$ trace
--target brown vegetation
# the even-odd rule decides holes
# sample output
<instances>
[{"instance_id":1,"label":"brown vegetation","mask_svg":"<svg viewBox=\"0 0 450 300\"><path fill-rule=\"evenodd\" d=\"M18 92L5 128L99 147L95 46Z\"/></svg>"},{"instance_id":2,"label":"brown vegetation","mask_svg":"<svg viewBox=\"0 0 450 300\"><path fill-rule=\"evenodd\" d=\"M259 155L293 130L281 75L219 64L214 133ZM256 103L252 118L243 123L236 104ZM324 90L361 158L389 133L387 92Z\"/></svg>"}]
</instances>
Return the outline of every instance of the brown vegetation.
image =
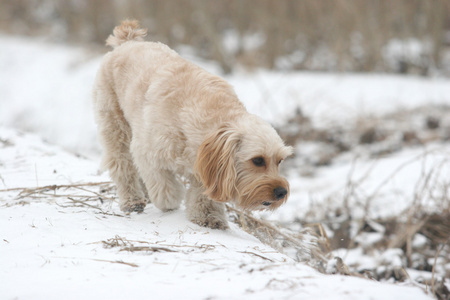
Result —
<instances>
[{"instance_id":1,"label":"brown vegetation","mask_svg":"<svg viewBox=\"0 0 450 300\"><path fill-rule=\"evenodd\" d=\"M0 30L15 34L48 35L62 41L103 43L115 25L125 18L137 18L149 29L150 39L161 41L175 48L181 45L188 45L194 48L197 55L218 61L224 71L229 72L238 64L250 67L321 70L356 71L382 71L426 74L432 69L449 69L446 53L450 43L448 35L450 28L450 2L445 0L412 1L408 0L393 1L387 0L378 1L364 0L347 1L319 0L296 1L286 0L273 1L269 0L254 1L250 0L186 0L121 1L113 0L0 0ZM420 50L411 50L406 46L393 57L386 58L386 47L394 40L406 42L413 40L420 43ZM232 42L225 42L231 36Z\"/></svg>"}]
</instances>

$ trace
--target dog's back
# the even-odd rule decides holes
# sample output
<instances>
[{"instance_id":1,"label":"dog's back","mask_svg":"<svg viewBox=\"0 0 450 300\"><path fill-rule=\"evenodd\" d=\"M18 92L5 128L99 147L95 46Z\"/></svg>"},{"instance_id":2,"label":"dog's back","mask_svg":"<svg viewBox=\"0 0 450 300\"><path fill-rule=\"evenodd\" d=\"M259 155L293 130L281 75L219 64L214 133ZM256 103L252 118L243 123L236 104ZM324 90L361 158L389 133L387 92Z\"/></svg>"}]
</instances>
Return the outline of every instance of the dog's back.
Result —
<instances>
[{"instance_id":1,"label":"dog's back","mask_svg":"<svg viewBox=\"0 0 450 300\"><path fill-rule=\"evenodd\" d=\"M208 72L183 58L167 46L158 42L144 42L143 38L146 34L146 30L140 28L137 21L125 21L114 29L113 33L107 40L106 44L114 49L105 55L97 79L96 87L111 88L111 94L115 96L107 99L109 105L117 106L131 127L142 127L154 116L169 132L173 132L177 129L182 130L184 135L190 134L180 128L185 121L191 127L193 123L199 127L194 130L197 135L200 143L207 131L212 131L220 120L224 121L247 111L237 97L232 87L221 78ZM151 109L144 111L144 106ZM205 111L209 112L206 116Z\"/></svg>"}]
</instances>

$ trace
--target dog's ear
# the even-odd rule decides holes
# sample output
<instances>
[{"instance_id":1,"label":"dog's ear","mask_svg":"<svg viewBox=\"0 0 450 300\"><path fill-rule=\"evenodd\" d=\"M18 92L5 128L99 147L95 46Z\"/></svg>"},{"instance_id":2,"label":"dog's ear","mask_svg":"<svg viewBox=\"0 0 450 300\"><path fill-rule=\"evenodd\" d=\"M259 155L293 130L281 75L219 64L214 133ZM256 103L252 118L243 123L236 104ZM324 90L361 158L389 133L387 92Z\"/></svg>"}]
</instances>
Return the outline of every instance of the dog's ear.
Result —
<instances>
[{"instance_id":1,"label":"dog's ear","mask_svg":"<svg viewBox=\"0 0 450 300\"><path fill-rule=\"evenodd\" d=\"M210 199L221 202L227 202L233 200L235 192L235 184L237 176L236 172L235 161L236 152L239 145L240 137L236 130L230 126L225 125L220 128L214 133L206 138L199 148L197 154L197 158L194 167L194 172L196 177L203 185L206 190L204 192Z\"/></svg>"}]
</instances>

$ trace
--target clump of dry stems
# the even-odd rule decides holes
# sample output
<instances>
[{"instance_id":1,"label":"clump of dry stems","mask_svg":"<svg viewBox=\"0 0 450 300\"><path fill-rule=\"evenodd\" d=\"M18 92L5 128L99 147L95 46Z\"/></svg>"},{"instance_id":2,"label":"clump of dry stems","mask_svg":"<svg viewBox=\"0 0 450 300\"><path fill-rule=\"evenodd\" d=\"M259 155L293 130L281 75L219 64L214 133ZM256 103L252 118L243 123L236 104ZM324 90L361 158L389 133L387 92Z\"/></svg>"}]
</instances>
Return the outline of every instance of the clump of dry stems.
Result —
<instances>
[{"instance_id":1,"label":"clump of dry stems","mask_svg":"<svg viewBox=\"0 0 450 300\"><path fill-rule=\"evenodd\" d=\"M226 205L228 210L234 223L238 224L243 230L255 236L261 241L279 251L283 252L287 249L294 250L294 256L297 261L303 262L313 267L322 272L325 272L328 259L323 249L328 247L328 240L319 223L317 226L323 235L318 235L310 228L306 227L297 232L278 226L272 222L255 217L251 212L240 210L230 205Z\"/></svg>"}]
</instances>

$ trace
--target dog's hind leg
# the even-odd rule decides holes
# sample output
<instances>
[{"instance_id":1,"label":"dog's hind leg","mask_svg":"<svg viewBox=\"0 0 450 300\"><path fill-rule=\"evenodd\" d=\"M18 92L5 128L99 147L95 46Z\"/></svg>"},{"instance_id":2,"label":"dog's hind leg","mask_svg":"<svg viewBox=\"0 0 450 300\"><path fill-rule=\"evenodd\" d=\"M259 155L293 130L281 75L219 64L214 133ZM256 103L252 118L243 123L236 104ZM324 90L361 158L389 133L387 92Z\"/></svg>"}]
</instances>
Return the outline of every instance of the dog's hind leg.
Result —
<instances>
[{"instance_id":1,"label":"dog's hind leg","mask_svg":"<svg viewBox=\"0 0 450 300\"><path fill-rule=\"evenodd\" d=\"M146 201L145 192L139 175L133 162L130 150L130 144L132 136L131 129L124 117L120 108L112 93L108 93L104 91L97 91L94 95L97 116L98 129L101 143L104 149L102 161L103 168L108 169L111 177L115 183L120 201L120 207L123 212L141 212L145 209Z\"/></svg>"},{"instance_id":2,"label":"dog's hind leg","mask_svg":"<svg viewBox=\"0 0 450 300\"><path fill-rule=\"evenodd\" d=\"M229 228L225 213L225 204L210 200L207 196L203 194L204 190L199 182L193 177L190 180L190 187L187 192L186 197L186 211L188 219L192 222L202 226L214 229L220 229L224 230Z\"/></svg>"}]
</instances>

